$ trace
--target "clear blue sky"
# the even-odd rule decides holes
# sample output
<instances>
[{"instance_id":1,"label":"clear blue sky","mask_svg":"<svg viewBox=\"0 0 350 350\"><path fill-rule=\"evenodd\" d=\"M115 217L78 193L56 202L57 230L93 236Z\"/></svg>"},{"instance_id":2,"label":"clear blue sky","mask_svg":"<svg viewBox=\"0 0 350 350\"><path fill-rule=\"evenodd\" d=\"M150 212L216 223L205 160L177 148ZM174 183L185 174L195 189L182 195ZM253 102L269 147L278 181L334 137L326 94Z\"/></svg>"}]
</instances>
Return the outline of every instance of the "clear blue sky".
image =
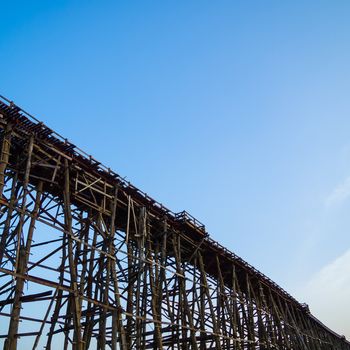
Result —
<instances>
[{"instance_id":1,"label":"clear blue sky","mask_svg":"<svg viewBox=\"0 0 350 350\"><path fill-rule=\"evenodd\" d=\"M212 236L268 275L302 301L307 300L325 322L350 336L350 330L333 324L330 316L307 292L307 284L314 283L333 266L336 259L343 259L350 247L350 117L350 1L61 1L1 1L0 44L0 92L37 117L174 211L186 210L205 223ZM350 257L346 267L350 270ZM350 324L349 318L341 322Z\"/></svg>"}]
</instances>

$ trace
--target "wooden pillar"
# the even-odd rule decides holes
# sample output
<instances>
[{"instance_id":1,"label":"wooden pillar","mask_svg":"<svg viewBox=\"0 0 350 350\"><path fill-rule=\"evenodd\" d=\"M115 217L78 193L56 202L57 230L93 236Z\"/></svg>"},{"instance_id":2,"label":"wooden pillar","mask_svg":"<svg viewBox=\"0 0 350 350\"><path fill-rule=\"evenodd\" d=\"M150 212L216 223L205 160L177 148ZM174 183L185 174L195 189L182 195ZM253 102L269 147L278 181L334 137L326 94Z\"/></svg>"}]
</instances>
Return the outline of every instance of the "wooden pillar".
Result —
<instances>
[{"instance_id":1,"label":"wooden pillar","mask_svg":"<svg viewBox=\"0 0 350 350\"><path fill-rule=\"evenodd\" d=\"M5 126L2 142L0 158L0 200L2 199L3 189L4 191L5 179L5 173L6 169L9 159L10 153L11 141L12 127L10 123L7 123L6 128Z\"/></svg>"},{"instance_id":2,"label":"wooden pillar","mask_svg":"<svg viewBox=\"0 0 350 350\"><path fill-rule=\"evenodd\" d=\"M26 167L23 185L23 189L22 210L20 214L19 221L17 228L17 244L16 251L15 272L16 272L22 275L25 273L27 266L26 257L29 256L29 250L27 255L26 249L30 250L31 242L31 236L33 233L35 221L31 220L31 224L29 229L27 245L24 248L21 244L21 239L24 222L28 189L29 177L31 165L31 157L33 148L34 136L31 136L28 143L27 158ZM15 296L11 313L11 318L8 333L8 337L5 342L4 347L5 350L17 350L17 336L19 324L19 320L21 305L20 299L23 293L24 281L23 277L17 277L15 291ZM37 213L39 204L36 203L34 210L35 216ZM37 200L40 201L40 198L41 192L37 191ZM8 142L2 145L7 149ZM5 151L4 157L8 159L8 155ZM1 180L1 172L0 174L0 182ZM5 165L5 162L1 163Z\"/></svg>"},{"instance_id":3,"label":"wooden pillar","mask_svg":"<svg viewBox=\"0 0 350 350\"><path fill-rule=\"evenodd\" d=\"M21 298L23 296L23 292L25 280L25 276L28 266L28 262L36 220L40 206L40 203L42 191L42 183L39 183L36 196L34 209L33 210L25 246L21 246L19 250L18 262L17 267L17 272L19 275L16 279L15 293L11 315L11 318L9 326L8 335L4 348L6 350L17 350L17 335L18 331L21 306L22 305Z\"/></svg>"},{"instance_id":4,"label":"wooden pillar","mask_svg":"<svg viewBox=\"0 0 350 350\"><path fill-rule=\"evenodd\" d=\"M182 326L185 330L189 328L190 332L190 339L189 344L193 350L198 350L197 342L194 329L193 318L191 314L187 297L185 279L184 272L181 266L180 248L181 247L177 245L181 243L180 242L177 236L173 235L173 246L175 257L176 267L179 286L179 297L181 297L181 302L179 298L180 306L182 306L183 313ZM187 327L186 322L186 315L187 319L189 327ZM186 344L183 343L183 349ZM184 338L183 341L187 341Z\"/></svg>"},{"instance_id":5,"label":"wooden pillar","mask_svg":"<svg viewBox=\"0 0 350 350\"><path fill-rule=\"evenodd\" d=\"M213 324L215 344L216 344L216 349L221 350L222 348L220 340L220 331L218 325L218 323L214 309L210 293L209 294L209 289L206 274L204 267L204 265L201 253L198 251L197 255L198 257L199 267L201 272L202 282L204 286L204 290L206 295L209 306L211 316L211 320Z\"/></svg>"},{"instance_id":6,"label":"wooden pillar","mask_svg":"<svg viewBox=\"0 0 350 350\"><path fill-rule=\"evenodd\" d=\"M71 296L71 302L73 318L74 332L74 341L73 350L83 350L83 344L81 336L81 314L79 294L77 282L77 268L74 259L73 244L72 219L70 197L70 174L68 161L69 160L65 159L65 173L64 196L65 232L67 236L68 246L68 257L70 276L71 281L70 282L73 292Z\"/></svg>"}]
</instances>

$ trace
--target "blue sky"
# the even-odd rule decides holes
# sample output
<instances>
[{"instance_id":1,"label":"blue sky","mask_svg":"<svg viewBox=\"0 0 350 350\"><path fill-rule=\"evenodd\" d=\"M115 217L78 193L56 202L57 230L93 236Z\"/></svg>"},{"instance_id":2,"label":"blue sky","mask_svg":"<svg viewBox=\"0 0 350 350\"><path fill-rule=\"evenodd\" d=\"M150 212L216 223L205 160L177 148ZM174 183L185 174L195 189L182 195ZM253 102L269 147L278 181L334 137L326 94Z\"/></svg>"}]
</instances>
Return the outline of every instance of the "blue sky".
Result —
<instances>
[{"instance_id":1,"label":"blue sky","mask_svg":"<svg viewBox=\"0 0 350 350\"><path fill-rule=\"evenodd\" d=\"M313 312L337 331L350 337L349 315L334 318L334 311L325 308L323 300L331 294L343 309L350 280L343 277L350 269L350 177L350 21L350 3L346 1L65 1L52 1L1 1L2 17L0 24L0 92L123 176L174 211L187 210L204 223L213 237L244 258L296 296L301 301L308 301ZM326 274L331 272L334 289L325 288Z\"/></svg>"}]
</instances>

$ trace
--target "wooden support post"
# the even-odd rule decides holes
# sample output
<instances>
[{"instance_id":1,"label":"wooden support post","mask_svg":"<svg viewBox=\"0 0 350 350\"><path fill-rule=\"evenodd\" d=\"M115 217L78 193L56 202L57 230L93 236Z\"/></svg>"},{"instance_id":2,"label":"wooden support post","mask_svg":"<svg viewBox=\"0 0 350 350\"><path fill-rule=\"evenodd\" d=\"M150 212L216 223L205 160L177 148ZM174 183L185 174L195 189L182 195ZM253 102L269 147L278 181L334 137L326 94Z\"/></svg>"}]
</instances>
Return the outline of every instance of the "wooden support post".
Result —
<instances>
[{"instance_id":1,"label":"wooden support post","mask_svg":"<svg viewBox=\"0 0 350 350\"><path fill-rule=\"evenodd\" d=\"M127 344L125 330L122 321L122 311L118 281L116 269L116 263L113 261L111 261L111 278L113 282L116 310L113 314L112 319L112 329L111 350L117 350L117 339L116 334L118 334L119 341L121 350L127 350ZM115 233L115 226L117 205L118 195L118 189L116 186L115 191L113 198L113 201L111 201L111 206L110 229L110 245L109 249L110 255L116 257L116 249L114 241Z\"/></svg>"},{"instance_id":2,"label":"wooden support post","mask_svg":"<svg viewBox=\"0 0 350 350\"><path fill-rule=\"evenodd\" d=\"M5 128L2 140L0 159L0 199L2 199L2 196L4 188L5 182L5 174L7 165L9 161L10 152L11 144L12 129L12 125L8 122Z\"/></svg>"},{"instance_id":3,"label":"wooden support post","mask_svg":"<svg viewBox=\"0 0 350 350\"><path fill-rule=\"evenodd\" d=\"M206 350L207 348L207 342L206 338L207 334L206 329L205 313L206 309L206 294L205 287L201 280L200 281L199 285L200 301L199 312L201 333L200 350ZM198 264L197 260L199 259L197 257L195 260L195 265L197 269Z\"/></svg>"},{"instance_id":4,"label":"wooden support post","mask_svg":"<svg viewBox=\"0 0 350 350\"><path fill-rule=\"evenodd\" d=\"M65 234L67 235L68 243L68 257L70 274L71 282L71 287L73 291L71 298L73 318L74 330L74 337L73 350L83 350L83 344L81 336L81 312L80 305L79 292L77 282L77 268L76 268L73 256L73 244L72 219L70 197L70 176L68 160L65 158L65 172L64 197L64 206L65 220L66 230Z\"/></svg>"},{"instance_id":5,"label":"wooden support post","mask_svg":"<svg viewBox=\"0 0 350 350\"><path fill-rule=\"evenodd\" d=\"M94 277L94 264L96 251L95 251L94 247L96 247L98 232L95 227L92 242L92 248L90 251L90 256L87 262L86 261L87 267L87 279L86 284L87 284L85 293L86 293L87 298L92 299L94 290L93 291ZM85 345L85 349L88 349L90 345L93 330L94 320L94 307L92 303L88 301L86 308L86 320L83 335L83 342Z\"/></svg>"},{"instance_id":6,"label":"wooden support post","mask_svg":"<svg viewBox=\"0 0 350 350\"><path fill-rule=\"evenodd\" d=\"M198 251L197 254L199 265L199 266L201 273L202 282L204 286L204 290L208 301L211 315L211 321L213 324L214 336L215 340L216 348L217 349L221 350L222 348L220 340L220 333L221 333L218 326L216 316L215 314L213 305L210 294L205 270L202 256L200 251Z\"/></svg>"},{"instance_id":7,"label":"wooden support post","mask_svg":"<svg viewBox=\"0 0 350 350\"><path fill-rule=\"evenodd\" d=\"M236 338L240 338L240 336L242 332L240 324L240 316L238 311L237 288L237 280L235 268L235 266L233 263L232 268L232 280L231 291L232 289L231 298L231 304L232 304L231 308L233 316L232 318L233 326L233 331L235 342L234 349L241 349L241 342Z\"/></svg>"},{"instance_id":8,"label":"wooden support post","mask_svg":"<svg viewBox=\"0 0 350 350\"><path fill-rule=\"evenodd\" d=\"M273 343L273 332L271 324L270 313L269 306L268 306L264 292L264 289L261 283L259 282L258 286L259 290L259 306L264 313L265 322L264 324L259 326L260 327L264 327L264 329L259 331L265 339L265 347L267 350L271 349L271 343ZM262 312L260 310L260 315L261 315ZM263 316L259 316L262 318Z\"/></svg>"},{"instance_id":9,"label":"wooden support post","mask_svg":"<svg viewBox=\"0 0 350 350\"><path fill-rule=\"evenodd\" d=\"M161 319L160 315L161 309L158 309L159 301L160 297L161 289L158 289L159 285L156 282L154 278L153 268L152 249L151 241L148 239L148 247L149 259L150 263L148 267L149 273L150 288L151 296L151 302L152 314L154 321L154 332L155 344L157 349L163 349L162 340L161 329L161 325L160 323Z\"/></svg>"},{"instance_id":10,"label":"wooden support post","mask_svg":"<svg viewBox=\"0 0 350 350\"><path fill-rule=\"evenodd\" d=\"M31 235L33 234L35 219L32 218L27 240L28 248L21 245L22 231L25 218L26 202L28 190L29 176L31 164L31 159L33 147L34 136L31 136L28 143L27 159L23 187L22 211L19 217L19 222L17 228L17 244L16 251L15 272L22 274L24 273L27 267L26 259L29 254L31 243ZM20 298L22 297L24 284L24 280L21 278L17 278L16 284L15 295L8 332L8 336L5 342L4 349L7 350L17 350L17 337L21 304ZM35 217L39 208L39 202L34 209ZM38 192L41 196L41 192L37 191L37 200L40 201L40 195L38 198Z\"/></svg>"},{"instance_id":11,"label":"wooden support post","mask_svg":"<svg viewBox=\"0 0 350 350\"><path fill-rule=\"evenodd\" d=\"M7 210L6 220L5 221L4 226L0 240L0 266L1 266L5 252L6 246L6 242L10 231L12 215L15 208L16 194L17 196L18 189L18 185L17 180L18 176L16 171L12 179L11 192L9 206Z\"/></svg>"},{"instance_id":12,"label":"wooden support post","mask_svg":"<svg viewBox=\"0 0 350 350\"><path fill-rule=\"evenodd\" d=\"M250 278L248 274L246 274L246 300L248 312L248 324L247 322L248 328L248 349L253 350L255 349L255 326L253 310L253 299L251 293L251 291Z\"/></svg>"},{"instance_id":13,"label":"wooden support post","mask_svg":"<svg viewBox=\"0 0 350 350\"><path fill-rule=\"evenodd\" d=\"M187 319L190 331L190 344L193 350L197 350L198 348L195 333L192 314L191 315L186 293L185 280L184 272L181 266L181 259L179 253L179 249L177 245L180 243L179 238L174 235L173 234L172 238L175 257L176 267L178 275L179 291L179 297L181 297L180 305L182 303L182 308ZM182 325L183 329L187 329L186 319L182 319ZM185 346L185 344L182 345Z\"/></svg>"},{"instance_id":14,"label":"wooden support post","mask_svg":"<svg viewBox=\"0 0 350 350\"><path fill-rule=\"evenodd\" d=\"M234 269L235 280L236 290L237 294L239 303L239 308L237 309L238 313L237 322L238 320L239 340L239 345L242 349L246 349L245 342L249 337L248 329L249 325L246 307L247 303L243 296L242 290L238 280L235 268Z\"/></svg>"},{"instance_id":15,"label":"wooden support post","mask_svg":"<svg viewBox=\"0 0 350 350\"><path fill-rule=\"evenodd\" d=\"M16 280L15 294L9 327L8 334L4 348L6 350L17 350L17 336L19 324L21 305L22 304L21 299L22 298L25 280L24 278L18 277ZM31 216L31 220L29 228L26 242L25 246L21 246L19 250L19 255L17 258L18 262L17 273L21 275L25 275L28 267L28 262L36 220L39 211L40 205L40 201L42 193L42 183L39 183L38 187L35 201L35 205Z\"/></svg>"},{"instance_id":16,"label":"wooden support post","mask_svg":"<svg viewBox=\"0 0 350 350\"><path fill-rule=\"evenodd\" d=\"M234 331L234 337L236 337L236 333L235 330L236 326L234 322L235 315L232 312L231 308L229 304L229 299L225 292L225 285L220 263L219 257L216 254L216 260L218 275L218 282L220 287L219 292L220 290L220 295L222 302L222 309L223 307L222 314L223 319L222 323L224 327L226 337L228 337L225 342L226 344L226 348L229 349L231 348L230 341L229 337L233 337L232 336L231 332ZM228 315L229 321L229 328L226 324L226 320L225 315ZM235 347L235 342L233 345L234 349ZM226 330L228 329L231 331Z\"/></svg>"}]
</instances>

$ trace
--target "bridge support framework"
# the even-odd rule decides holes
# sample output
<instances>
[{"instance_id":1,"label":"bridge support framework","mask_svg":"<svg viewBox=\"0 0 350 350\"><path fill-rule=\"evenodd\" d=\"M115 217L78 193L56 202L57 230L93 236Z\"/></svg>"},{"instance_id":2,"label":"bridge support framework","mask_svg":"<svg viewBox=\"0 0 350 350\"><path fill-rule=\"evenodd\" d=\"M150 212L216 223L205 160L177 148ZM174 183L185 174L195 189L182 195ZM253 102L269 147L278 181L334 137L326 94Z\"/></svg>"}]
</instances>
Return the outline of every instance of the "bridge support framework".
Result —
<instances>
[{"instance_id":1,"label":"bridge support framework","mask_svg":"<svg viewBox=\"0 0 350 350\"><path fill-rule=\"evenodd\" d=\"M0 330L0 342L5 350L32 348L85 350L90 349L199 349L267 349L350 349L350 344L311 315L307 308L254 268L210 238L201 224L186 213L176 215L82 152L41 123L26 115L17 107L2 100L0 104Z\"/></svg>"}]
</instances>

